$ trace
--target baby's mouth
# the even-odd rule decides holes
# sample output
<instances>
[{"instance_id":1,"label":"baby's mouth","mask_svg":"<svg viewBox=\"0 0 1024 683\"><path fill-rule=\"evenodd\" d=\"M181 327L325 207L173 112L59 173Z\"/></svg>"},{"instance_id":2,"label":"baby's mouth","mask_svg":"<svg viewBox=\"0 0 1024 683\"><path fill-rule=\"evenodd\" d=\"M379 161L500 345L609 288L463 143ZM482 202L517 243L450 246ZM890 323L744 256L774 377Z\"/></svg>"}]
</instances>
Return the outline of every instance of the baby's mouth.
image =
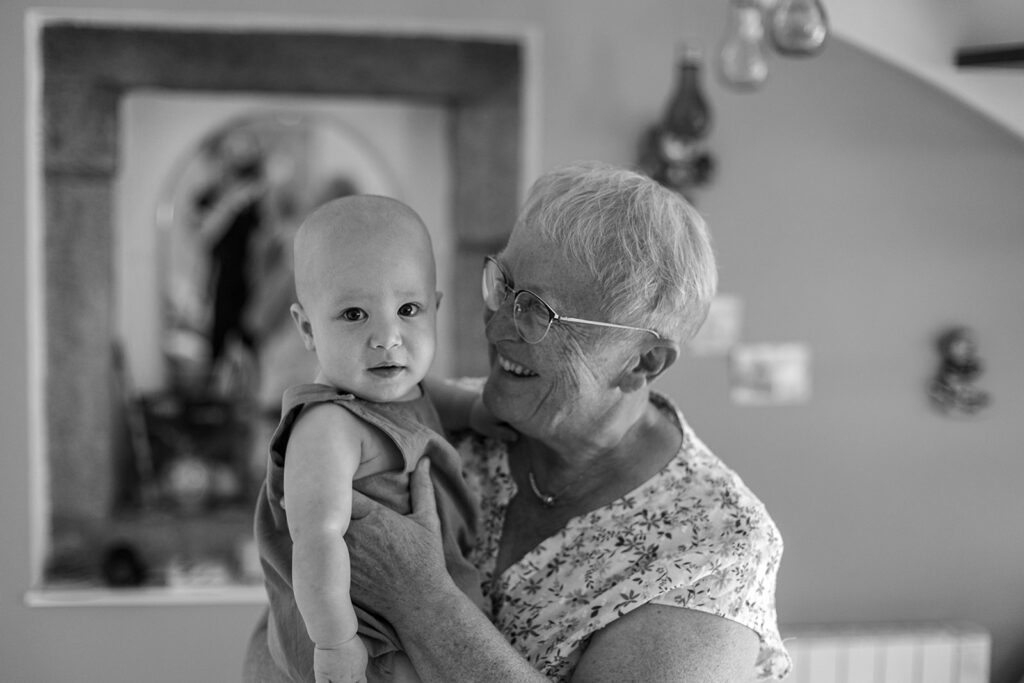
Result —
<instances>
[{"instance_id":1,"label":"baby's mouth","mask_svg":"<svg viewBox=\"0 0 1024 683\"><path fill-rule=\"evenodd\" d=\"M373 374L382 377L389 378L394 377L405 371L405 366L397 364L386 363L367 369Z\"/></svg>"},{"instance_id":2,"label":"baby's mouth","mask_svg":"<svg viewBox=\"0 0 1024 683\"><path fill-rule=\"evenodd\" d=\"M498 364L503 370L518 377L534 377L538 376L536 373L522 365L521 365L510 360L499 354L498 357Z\"/></svg>"}]
</instances>

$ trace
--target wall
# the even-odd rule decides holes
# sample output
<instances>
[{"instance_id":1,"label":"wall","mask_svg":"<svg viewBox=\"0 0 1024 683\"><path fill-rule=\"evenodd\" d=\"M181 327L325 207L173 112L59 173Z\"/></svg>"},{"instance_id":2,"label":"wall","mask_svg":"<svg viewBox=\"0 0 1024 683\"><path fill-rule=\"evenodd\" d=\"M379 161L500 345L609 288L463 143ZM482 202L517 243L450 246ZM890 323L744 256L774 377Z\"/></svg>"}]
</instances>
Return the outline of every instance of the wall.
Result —
<instances>
[{"instance_id":1,"label":"wall","mask_svg":"<svg viewBox=\"0 0 1024 683\"><path fill-rule=\"evenodd\" d=\"M1024 544L1021 540L1024 422L1024 366L1019 357L1024 326L1024 192L1024 143L920 82L835 40L821 57L811 61L774 61L770 83L757 95L736 95L708 82L716 117L712 140L719 164L718 181L697 198L712 227L722 267L722 289L745 300L745 341L806 341L813 351L813 400L801 407L741 408L728 403L726 363L717 358L685 358L660 387L677 398L699 433L765 499L788 543L778 590L782 623L969 618L994 632L994 682L1016 681L1024 670ZM0 464L0 666L5 681L89 680L216 681L236 679L246 636L258 609L254 606L25 608L21 599L29 584L29 463L27 254L22 0L0 5L0 142L6 152L0 160L0 355L0 428L5 449ZM337 3L299 0L295 12L364 21L531 25L540 29L540 167L580 157L630 163L637 134L660 110L670 84L672 45L685 34L717 42L725 8L713 1L648 0L641 7L605 0L495 2L382 0L348 2L341 17ZM928 408L924 391L937 360L931 336L948 321L973 325L987 366L980 383L995 396L991 410L973 421L941 419ZM229 11L243 7L241 0L137 0L120 6L165 11ZM261 0L243 6L271 13L279 5Z\"/></svg>"},{"instance_id":2,"label":"wall","mask_svg":"<svg viewBox=\"0 0 1024 683\"><path fill-rule=\"evenodd\" d=\"M788 542L778 596L783 622L864 621L959 618L981 623L994 633L994 681L1018 681L1024 672L1022 498L1024 425L1024 365L1019 356L1024 328L1024 196L1024 144L919 82L841 44L833 43L821 59L776 70L765 94L750 98L719 94L716 134L721 168L718 185L701 199L721 256L722 290L742 297L747 313L744 337L750 341L806 341L812 350L813 400L799 408L740 408L727 403L724 362L692 359L673 373L690 419L707 441L742 473L769 506ZM932 335L954 321L975 327L986 368L980 382L995 398L990 410L974 421L941 418L929 409L924 390L937 364Z\"/></svg>"}]
</instances>

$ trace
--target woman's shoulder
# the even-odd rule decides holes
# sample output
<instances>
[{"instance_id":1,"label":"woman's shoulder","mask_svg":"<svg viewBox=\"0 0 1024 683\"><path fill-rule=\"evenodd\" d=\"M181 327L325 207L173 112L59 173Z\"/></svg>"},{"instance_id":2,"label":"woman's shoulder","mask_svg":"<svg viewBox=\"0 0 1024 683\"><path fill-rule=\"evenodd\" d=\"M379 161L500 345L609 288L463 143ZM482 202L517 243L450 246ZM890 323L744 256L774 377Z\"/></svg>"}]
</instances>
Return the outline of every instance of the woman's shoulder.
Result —
<instances>
[{"instance_id":1,"label":"woman's shoulder","mask_svg":"<svg viewBox=\"0 0 1024 683\"><path fill-rule=\"evenodd\" d=\"M676 457L665 470L663 486L672 493L665 499L677 516L698 517L708 530L715 530L709 537L717 539L724 545L729 545L729 539L760 537L764 542L777 547L781 553L781 536L765 505L743 480L740 475L715 454L698 436L686 421L682 413L668 397L656 393L651 400L673 415L683 435L679 451Z\"/></svg>"},{"instance_id":2,"label":"woman's shoulder","mask_svg":"<svg viewBox=\"0 0 1024 683\"><path fill-rule=\"evenodd\" d=\"M753 629L760 636L761 646L758 667L762 676L781 676L791 666L778 632L774 600L776 580L783 552L783 539L767 508L737 473L717 456L695 433L669 399L661 396L664 405L675 413L684 436L679 452L667 470L666 490L672 493L662 498L672 521L665 526L687 531L682 542L664 544L661 569L677 581L677 586L654 598L652 602L709 612L737 621Z\"/></svg>"}]
</instances>

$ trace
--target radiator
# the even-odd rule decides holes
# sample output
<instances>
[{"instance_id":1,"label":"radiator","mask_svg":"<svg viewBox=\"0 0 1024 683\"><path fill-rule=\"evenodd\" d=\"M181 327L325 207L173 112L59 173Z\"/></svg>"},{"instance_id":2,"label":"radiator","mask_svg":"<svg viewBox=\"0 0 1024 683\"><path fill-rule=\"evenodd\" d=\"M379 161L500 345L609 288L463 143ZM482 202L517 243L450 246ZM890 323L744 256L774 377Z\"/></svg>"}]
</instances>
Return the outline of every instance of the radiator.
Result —
<instances>
[{"instance_id":1,"label":"radiator","mask_svg":"<svg viewBox=\"0 0 1024 683\"><path fill-rule=\"evenodd\" d=\"M990 636L981 628L968 624L942 624L879 625L875 626L807 627L784 629L784 640L793 660L793 668L785 683L988 683Z\"/></svg>"}]
</instances>

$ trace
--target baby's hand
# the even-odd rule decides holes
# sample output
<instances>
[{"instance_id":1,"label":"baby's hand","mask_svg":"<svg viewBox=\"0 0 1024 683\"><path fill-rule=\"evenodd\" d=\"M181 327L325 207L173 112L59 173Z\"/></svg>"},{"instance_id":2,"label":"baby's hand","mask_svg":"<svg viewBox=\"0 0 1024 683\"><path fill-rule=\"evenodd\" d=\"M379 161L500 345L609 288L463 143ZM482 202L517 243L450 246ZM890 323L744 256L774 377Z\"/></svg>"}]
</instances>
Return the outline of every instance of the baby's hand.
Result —
<instances>
[{"instance_id":1,"label":"baby's hand","mask_svg":"<svg viewBox=\"0 0 1024 683\"><path fill-rule=\"evenodd\" d=\"M367 649L357 635L337 645L323 648L317 646L314 651L314 671L316 683L366 683L366 676L365 672L368 661Z\"/></svg>"},{"instance_id":2,"label":"baby's hand","mask_svg":"<svg viewBox=\"0 0 1024 683\"><path fill-rule=\"evenodd\" d=\"M500 421L484 406L481 396L477 395L473 401L470 413L470 425L473 430L481 434L506 441L517 441L518 433L506 423Z\"/></svg>"}]
</instances>

